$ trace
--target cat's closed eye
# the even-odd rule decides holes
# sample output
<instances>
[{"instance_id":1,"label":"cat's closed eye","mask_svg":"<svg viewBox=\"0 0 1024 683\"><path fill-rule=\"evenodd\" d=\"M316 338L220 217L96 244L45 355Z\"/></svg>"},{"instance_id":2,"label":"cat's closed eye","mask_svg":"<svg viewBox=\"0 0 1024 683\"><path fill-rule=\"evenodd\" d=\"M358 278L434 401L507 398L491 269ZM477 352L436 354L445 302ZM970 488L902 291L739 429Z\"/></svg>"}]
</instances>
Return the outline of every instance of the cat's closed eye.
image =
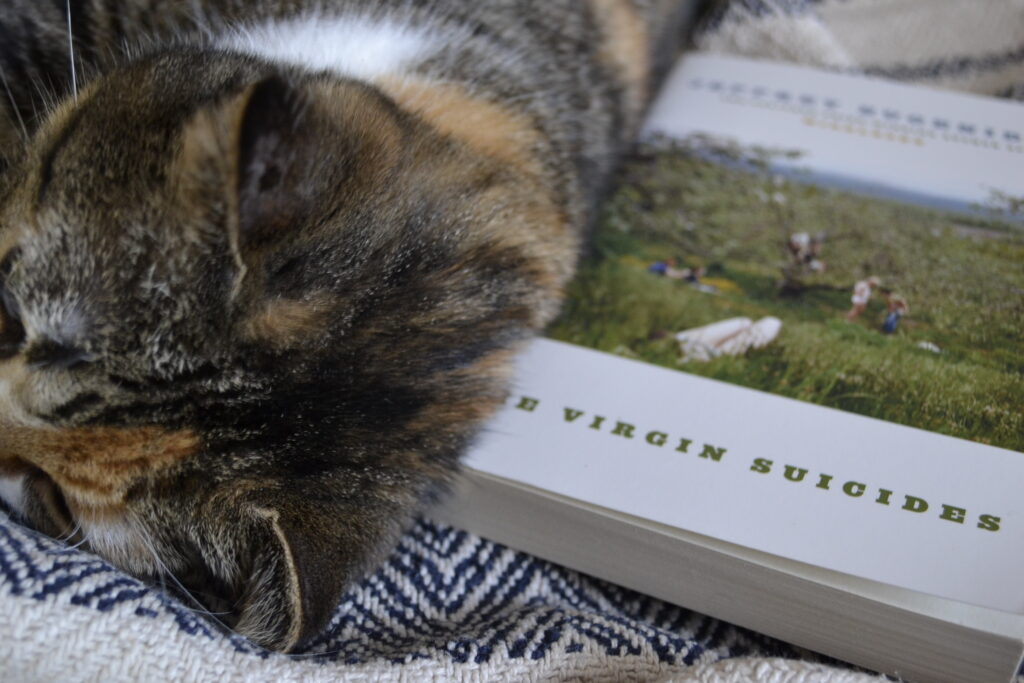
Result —
<instances>
[{"instance_id":1,"label":"cat's closed eye","mask_svg":"<svg viewBox=\"0 0 1024 683\"><path fill-rule=\"evenodd\" d=\"M20 351L25 340L25 331L20 319L17 305L15 300L4 287L0 280L0 359L12 357Z\"/></svg>"},{"instance_id":2,"label":"cat's closed eye","mask_svg":"<svg viewBox=\"0 0 1024 683\"><path fill-rule=\"evenodd\" d=\"M10 276L11 264L18 254L14 250L0 265L0 359L22 354L26 363L33 369L61 369L70 370L86 364L93 360L93 355L77 345L64 341L59 341L46 336L33 340L28 340L22 317L21 307L13 293L6 286L6 280Z\"/></svg>"},{"instance_id":3,"label":"cat's closed eye","mask_svg":"<svg viewBox=\"0 0 1024 683\"><path fill-rule=\"evenodd\" d=\"M25 350L25 360L32 367L38 369L45 369L49 368L71 370L81 367L89 363L93 358L92 354L83 349L73 345L45 338L34 342Z\"/></svg>"}]
</instances>

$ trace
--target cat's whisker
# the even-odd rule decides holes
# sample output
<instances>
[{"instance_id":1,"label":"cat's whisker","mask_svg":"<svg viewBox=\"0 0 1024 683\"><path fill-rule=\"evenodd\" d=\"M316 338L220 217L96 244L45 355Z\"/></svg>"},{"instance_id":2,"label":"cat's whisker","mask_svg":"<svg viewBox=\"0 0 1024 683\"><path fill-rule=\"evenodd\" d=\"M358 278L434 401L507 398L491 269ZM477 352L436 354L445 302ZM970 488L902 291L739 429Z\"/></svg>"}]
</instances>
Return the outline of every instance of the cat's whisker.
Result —
<instances>
[{"instance_id":1,"label":"cat's whisker","mask_svg":"<svg viewBox=\"0 0 1024 683\"><path fill-rule=\"evenodd\" d=\"M47 113L53 110L56 104L56 98L53 93L52 86L52 82L49 91L39 78L30 81L30 85L35 89L36 97L31 99L31 103L33 112L33 119L39 120ZM44 108L42 115L39 110L37 102L42 104Z\"/></svg>"},{"instance_id":2,"label":"cat's whisker","mask_svg":"<svg viewBox=\"0 0 1024 683\"><path fill-rule=\"evenodd\" d=\"M67 35L68 39L71 79L72 91L74 96L77 101L78 96L77 75L76 71L74 47L72 28L72 22L70 0L66 0Z\"/></svg>"},{"instance_id":3,"label":"cat's whisker","mask_svg":"<svg viewBox=\"0 0 1024 683\"><path fill-rule=\"evenodd\" d=\"M87 538L83 534L83 538L74 544L70 545L63 549L65 551L72 551L77 549L82 546L87 542Z\"/></svg>"},{"instance_id":4,"label":"cat's whisker","mask_svg":"<svg viewBox=\"0 0 1024 683\"><path fill-rule=\"evenodd\" d=\"M80 523L76 523L75 527L70 534L61 537L57 539L60 543L65 543L77 534L81 535L80 540L73 544L51 550L48 554L59 555L70 554L82 546L87 543L88 539L85 532Z\"/></svg>"},{"instance_id":5,"label":"cat's whisker","mask_svg":"<svg viewBox=\"0 0 1024 683\"><path fill-rule=\"evenodd\" d=\"M156 566L156 573L160 580L163 593L171 595L167 588L166 579L170 579L184 598L196 604L199 607L192 607L187 604L182 605L194 613L205 615L209 617L225 629L231 630L219 617L231 612L214 612L207 609L202 604L179 580L159 556L146 529L135 521L134 517L129 515L126 519L150 554Z\"/></svg>"},{"instance_id":6,"label":"cat's whisker","mask_svg":"<svg viewBox=\"0 0 1024 683\"><path fill-rule=\"evenodd\" d=\"M57 540L63 543L66 543L72 539L81 529L81 523L76 521L75 525L70 531L56 539Z\"/></svg>"}]
</instances>

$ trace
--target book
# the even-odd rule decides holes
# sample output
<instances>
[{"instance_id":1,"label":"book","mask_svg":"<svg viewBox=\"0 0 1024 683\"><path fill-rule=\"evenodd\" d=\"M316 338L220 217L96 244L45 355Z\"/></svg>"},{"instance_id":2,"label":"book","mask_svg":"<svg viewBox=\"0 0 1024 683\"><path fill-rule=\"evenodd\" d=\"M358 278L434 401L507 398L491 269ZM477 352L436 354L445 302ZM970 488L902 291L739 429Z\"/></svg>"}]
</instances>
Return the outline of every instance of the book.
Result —
<instances>
[{"instance_id":1,"label":"book","mask_svg":"<svg viewBox=\"0 0 1024 683\"><path fill-rule=\"evenodd\" d=\"M434 516L501 543L648 594L859 665L913 680L1008 681L1019 671L1024 649L1024 498L1018 490L1024 476L1024 108L1020 104L778 64L693 53L677 64L652 108L639 149L623 170L620 189L609 201L560 319L519 360L513 394L470 453L455 493Z\"/></svg>"}]
</instances>

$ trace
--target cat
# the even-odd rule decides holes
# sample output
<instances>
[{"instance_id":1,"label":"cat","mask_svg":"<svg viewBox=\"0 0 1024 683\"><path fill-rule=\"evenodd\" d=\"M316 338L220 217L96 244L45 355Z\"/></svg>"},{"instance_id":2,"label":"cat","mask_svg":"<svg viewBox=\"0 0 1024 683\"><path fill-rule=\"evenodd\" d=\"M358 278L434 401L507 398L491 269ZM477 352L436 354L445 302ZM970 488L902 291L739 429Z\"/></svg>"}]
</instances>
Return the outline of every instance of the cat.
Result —
<instances>
[{"instance_id":1,"label":"cat","mask_svg":"<svg viewBox=\"0 0 1024 683\"><path fill-rule=\"evenodd\" d=\"M14 514L42 532L74 542L146 581L170 581L232 628L270 650L294 651L326 625L343 591L382 558L422 505L443 491L457 471L457 459L505 397L514 353L552 319L615 163L631 139L678 32L679 0L364 0L209 0L168 4L150 0L7 1L0 11L0 463L0 494Z\"/></svg>"}]
</instances>

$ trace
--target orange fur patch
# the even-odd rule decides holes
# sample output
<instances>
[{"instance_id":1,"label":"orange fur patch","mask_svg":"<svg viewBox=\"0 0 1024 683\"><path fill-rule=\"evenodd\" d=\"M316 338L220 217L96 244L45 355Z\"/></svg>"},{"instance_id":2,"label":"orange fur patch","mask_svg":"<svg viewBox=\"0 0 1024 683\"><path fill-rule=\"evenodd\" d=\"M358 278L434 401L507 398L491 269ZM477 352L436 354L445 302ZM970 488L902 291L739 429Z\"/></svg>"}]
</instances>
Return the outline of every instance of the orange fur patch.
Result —
<instances>
[{"instance_id":1,"label":"orange fur patch","mask_svg":"<svg viewBox=\"0 0 1024 683\"><path fill-rule=\"evenodd\" d=\"M147 475L172 465L194 454L199 446L198 436L188 431L169 432L155 427L133 428L111 428L105 427L56 430L15 427L6 430L0 438L0 460L17 459L32 464L47 473L69 498L83 504L102 506L120 503L129 487Z\"/></svg>"},{"instance_id":2,"label":"orange fur patch","mask_svg":"<svg viewBox=\"0 0 1024 683\"><path fill-rule=\"evenodd\" d=\"M423 409L408 425L410 431L432 431L436 425L463 422L480 422L494 413L502 402L496 397L487 398L467 397L465 398L434 402ZM452 373L451 377L465 376L476 379L485 376L494 379L497 386L507 382L511 376L514 367L513 360L520 349L514 348L496 351L484 356L468 367ZM408 464L422 470L434 473L435 464L421 462L417 454L411 454Z\"/></svg>"},{"instance_id":3,"label":"orange fur patch","mask_svg":"<svg viewBox=\"0 0 1024 683\"><path fill-rule=\"evenodd\" d=\"M420 116L438 130L463 142L485 155L504 161L539 179L543 174L543 165L537 155L541 153L542 136L527 117L471 94L459 85L407 78L385 77L376 84L403 108Z\"/></svg>"},{"instance_id":4,"label":"orange fur patch","mask_svg":"<svg viewBox=\"0 0 1024 683\"><path fill-rule=\"evenodd\" d=\"M245 330L250 337L264 341L277 348L288 348L297 346L323 332L324 319L327 307L325 302L316 300L308 301L278 298L266 302L259 311L246 321Z\"/></svg>"},{"instance_id":5,"label":"orange fur patch","mask_svg":"<svg viewBox=\"0 0 1024 683\"><path fill-rule=\"evenodd\" d=\"M637 122L649 96L649 73L651 68L650 47L650 38L647 26L629 0L589 0L605 37L600 52L602 59L618 73L626 90L629 108L633 121Z\"/></svg>"},{"instance_id":6,"label":"orange fur patch","mask_svg":"<svg viewBox=\"0 0 1024 683\"><path fill-rule=\"evenodd\" d=\"M539 327L549 321L561 289L572 273L577 251L577 238L572 229L569 217L556 204L547 172L542 161L546 148L542 135L526 116L474 95L459 85L412 78L383 78L378 83L380 88L406 110L418 115L440 132L465 143L467 147L481 155L502 162L517 173L514 179L491 188L479 197L478 237L493 247L503 245L519 249L536 265L535 282L551 301L551 306L538 305L534 324Z\"/></svg>"}]
</instances>

